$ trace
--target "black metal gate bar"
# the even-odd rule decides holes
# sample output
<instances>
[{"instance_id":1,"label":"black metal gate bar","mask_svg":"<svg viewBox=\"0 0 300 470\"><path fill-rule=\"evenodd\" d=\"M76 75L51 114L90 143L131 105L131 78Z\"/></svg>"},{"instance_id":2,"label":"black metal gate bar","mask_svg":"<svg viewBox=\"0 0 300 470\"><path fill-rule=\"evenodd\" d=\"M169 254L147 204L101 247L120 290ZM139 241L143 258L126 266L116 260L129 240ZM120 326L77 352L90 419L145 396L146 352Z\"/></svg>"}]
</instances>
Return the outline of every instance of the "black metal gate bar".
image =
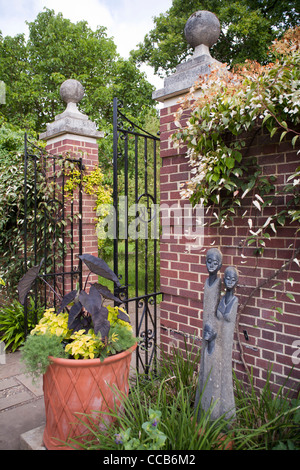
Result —
<instances>
[{"instance_id":1,"label":"black metal gate bar","mask_svg":"<svg viewBox=\"0 0 300 470\"><path fill-rule=\"evenodd\" d=\"M25 133L24 140L24 263L25 267L24 272L26 272L28 268L27 263L27 216L26 218L27 210L27 181L28 159L27 137L27 133ZM28 319L27 304L25 301L24 310L24 326L25 338L28 333ZM34 262L36 266L36 255ZM35 233L35 241L36 239L36 231ZM36 181L35 184L36 187Z\"/></svg>"},{"instance_id":2,"label":"black metal gate bar","mask_svg":"<svg viewBox=\"0 0 300 470\"><path fill-rule=\"evenodd\" d=\"M114 270L121 280L122 288L115 288L115 295L121 299L127 311L133 313L130 309L131 304L135 306L135 323L136 335L142 339L136 351L136 367L138 371L140 366L147 375L151 367L156 368L157 324L157 297L160 293L157 289L157 245L158 241L154 236L153 243L153 260L150 259L149 244L149 222L154 218L154 227L156 222L157 187L156 154L159 138L142 129L126 117L119 109L120 103L114 97L113 108L113 161L114 177L113 200L115 215L114 258ZM146 235L143 240L139 239L136 226L135 240L131 240L130 247L134 246L134 253L129 253L129 204L135 204L135 221L139 220L144 224ZM119 252L119 245L124 238L124 271L120 273ZM135 274L134 298L129 296L129 271ZM139 268L139 262L142 262L145 270L143 282L144 291L140 293ZM144 198L146 199L145 208L146 216L144 221L139 211ZM139 178L140 164L139 157L143 157L143 184ZM134 181L134 199L129 193L129 177ZM153 176L150 181L149 170L152 164L153 168ZM134 254L134 261L130 262L128 254ZM139 140L143 141L142 150L139 146ZM150 271L153 282L150 289ZM123 204L122 208L118 207L121 199ZM153 145L153 155L149 152ZM143 186L143 190L139 189L139 184ZM152 194L149 193L152 186Z\"/></svg>"},{"instance_id":3,"label":"black metal gate bar","mask_svg":"<svg viewBox=\"0 0 300 470\"><path fill-rule=\"evenodd\" d=\"M79 232L78 254L82 254L82 187L83 167L81 158L75 159L46 153L29 141L25 133L24 144L24 261L25 272L31 267L40 263L44 259L43 271L39 274L55 289L61 285L61 294L64 295L66 278L70 277L72 287L76 277L81 287L82 283L82 261L76 260L77 269L74 264L74 223L75 217ZM66 178L65 173L67 161L77 164L81 175L78 194L78 212L74 213L73 203L71 203L70 224L67 236L65 206L67 202L65 198L65 188ZM48 305L47 299L48 291L47 285L43 282L43 286L36 284L33 293L35 304ZM42 200L38 191L38 182L46 184L47 172L50 168L53 180L52 190L47 193L47 200ZM27 303L25 302L24 314L25 334L28 333ZM71 269L66 270L65 259L66 252L70 252L71 262ZM29 191L33 191L33 209L28 207ZM60 173L59 190L56 186L58 170ZM60 222L60 237L57 236L57 227ZM31 221L32 233L28 232L30 219ZM49 225L52 229L52 238L49 234ZM54 295L53 302L55 308L56 300ZM65 245L71 240L70 247Z\"/></svg>"},{"instance_id":4,"label":"black metal gate bar","mask_svg":"<svg viewBox=\"0 0 300 470\"><path fill-rule=\"evenodd\" d=\"M115 273L118 277L118 240L117 236L118 218L118 170L117 172L118 164L118 105L117 98L114 98L113 101L113 169L114 167L113 176L113 195L114 217L114 238L113 236L114 248L113 252L114 270ZM117 294L115 291L115 295Z\"/></svg>"}]
</instances>

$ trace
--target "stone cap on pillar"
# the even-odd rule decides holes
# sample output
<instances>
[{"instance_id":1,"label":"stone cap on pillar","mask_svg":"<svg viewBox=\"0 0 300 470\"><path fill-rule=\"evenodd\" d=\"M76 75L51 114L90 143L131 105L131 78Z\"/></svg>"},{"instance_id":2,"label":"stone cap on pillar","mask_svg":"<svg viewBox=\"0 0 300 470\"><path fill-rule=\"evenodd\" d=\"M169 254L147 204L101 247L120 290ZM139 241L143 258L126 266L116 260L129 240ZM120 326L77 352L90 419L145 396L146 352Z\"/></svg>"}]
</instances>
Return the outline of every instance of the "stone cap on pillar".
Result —
<instances>
[{"instance_id":1,"label":"stone cap on pillar","mask_svg":"<svg viewBox=\"0 0 300 470\"><path fill-rule=\"evenodd\" d=\"M187 21L184 31L187 42L194 48L194 54L190 59L176 67L176 72L164 80L164 88L154 91L152 95L153 99L163 102L173 97L187 93L194 83L199 80L199 76L208 75L212 69L221 65L221 63L211 57L209 50L218 40L220 35L220 23L217 17L214 13L205 10L201 10L192 14Z\"/></svg>"},{"instance_id":2,"label":"stone cap on pillar","mask_svg":"<svg viewBox=\"0 0 300 470\"><path fill-rule=\"evenodd\" d=\"M49 140L64 134L68 134L98 139L103 137L104 133L97 130L96 125L93 121L89 120L88 116L79 111L77 105L84 95L84 88L79 81L73 79L69 79L62 83L60 90L60 96L67 104L66 110L62 113L56 116L54 122L47 124L47 130L39 136L41 140Z\"/></svg>"}]
</instances>

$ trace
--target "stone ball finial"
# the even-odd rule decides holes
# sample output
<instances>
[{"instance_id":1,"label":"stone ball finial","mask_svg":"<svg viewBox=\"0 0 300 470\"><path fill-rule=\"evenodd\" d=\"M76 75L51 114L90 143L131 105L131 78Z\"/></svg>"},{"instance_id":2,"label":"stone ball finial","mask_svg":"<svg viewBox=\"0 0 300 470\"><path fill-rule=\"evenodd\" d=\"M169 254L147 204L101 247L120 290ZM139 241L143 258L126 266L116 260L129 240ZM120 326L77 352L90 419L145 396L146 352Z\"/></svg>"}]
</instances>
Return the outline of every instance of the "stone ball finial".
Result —
<instances>
[{"instance_id":1,"label":"stone ball finial","mask_svg":"<svg viewBox=\"0 0 300 470\"><path fill-rule=\"evenodd\" d=\"M60 91L60 95L63 100L64 101L68 104L69 103L76 103L76 104L80 101L81 101L84 95L84 88L80 82L74 79L69 79L65 81L61 84Z\"/></svg>"},{"instance_id":2,"label":"stone ball finial","mask_svg":"<svg viewBox=\"0 0 300 470\"><path fill-rule=\"evenodd\" d=\"M220 35L221 30L220 26L220 22L215 14L209 11L203 10L199 10L191 15L187 21L184 29L184 33L188 44L194 48L202 44L208 47L212 47L217 41Z\"/></svg>"}]
</instances>

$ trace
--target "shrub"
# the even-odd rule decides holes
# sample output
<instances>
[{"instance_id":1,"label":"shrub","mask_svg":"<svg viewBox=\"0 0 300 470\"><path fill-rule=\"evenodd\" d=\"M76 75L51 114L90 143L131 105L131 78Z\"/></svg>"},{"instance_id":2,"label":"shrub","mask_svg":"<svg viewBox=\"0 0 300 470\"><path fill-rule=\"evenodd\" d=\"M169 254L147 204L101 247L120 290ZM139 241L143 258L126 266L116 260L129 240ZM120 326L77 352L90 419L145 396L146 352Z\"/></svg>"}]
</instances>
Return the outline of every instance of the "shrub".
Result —
<instances>
[{"instance_id":1,"label":"shrub","mask_svg":"<svg viewBox=\"0 0 300 470\"><path fill-rule=\"evenodd\" d=\"M288 177L287 182L283 187L279 184L275 175L266 175L256 158L246 157L248 144L246 137L262 128L272 139L275 133L280 134L279 143L285 138L293 149L299 141L299 102L300 54L299 49L300 27L288 31L282 39L274 43L270 50L275 62L264 65L248 61L233 71L229 71L225 65L212 71L208 78L205 74L192 88L189 97L185 97L182 105L176 113L175 125L179 128L172 138L176 146L186 143L191 176L188 182L183 184L182 197L189 198L193 205L200 203L211 210L212 223L226 228L244 202L244 196L252 197L253 210L258 211L257 216L243 215L248 218L249 232L247 241L250 246L258 237L260 245L259 253L263 253L263 247L272 234L276 233L278 227L300 222L299 202L300 198L300 167ZM181 127L181 120L185 107L190 105L190 99L196 89L199 93L192 106L192 112L187 124ZM286 204L279 210L274 210L278 207L277 198L285 196Z\"/></svg>"},{"instance_id":2,"label":"shrub","mask_svg":"<svg viewBox=\"0 0 300 470\"><path fill-rule=\"evenodd\" d=\"M43 335L29 335L23 347L21 348L22 352L21 360L25 365L27 373L30 374L34 381L40 378L40 376L46 372L47 368L51 362L48 356L61 357L66 357L66 354L64 350L64 346L59 336L50 334L45 334Z\"/></svg>"},{"instance_id":3,"label":"shrub","mask_svg":"<svg viewBox=\"0 0 300 470\"><path fill-rule=\"evenodd\" d=\"M0 308L0 334L2 334L1 339L6 344L6 349L10 348L13 353L22 345L25 340L25 332L24 307L16 300L9 305ZM35 324L41 318L43 309L39 308L35 308L34 302L31 298L27 311L27 319L28 331L31 331Z\"/></svg>"},{"instance_id":4,"label":"shrub","mask_svg":"<svg viewBox=\"0 0 300 470\"><path fill-rule=\"evenodd\" d=\"M250 383L250 387L243 386L245 385L235 377L237 413L237 420L235 424L236 430L236 447L244 449L270 450L273 449L300 449L300 434L299 430L300 418L300 394L295 398L290 398L289 392L284 392L285 383L281 386L276 394L272 393L271 373L271 369L267 376L266 382L259 394L255 389L252 375L249 379Z\"/></svg>"},{"instance_id":5,"label":"shrub","mask_svg":"<svg viewBox=\"0 0 300 470\"><path fill-rule=\"evenodd\" d=\"M192 351L185 356L174 348L172 357L163 356L159 375L146 377L139 375L132 385L128 398L124 397L124 411L121 416L113 409L108 413L115 418L115 425L105 425L105 413L100 427L95 428L93 424L95 416L85 416L90 434L81 441L73 440L70 447L75 443L85 449L91 450L151 449L158 443L163 451L176 450L202 450L225 449L232 445L234 450L247 450L298 449L300 445L299 425L300 419L300 403L299 398L290 399L288 393L284 395L284 385L274 397L269 374L261 394L257 394L252 381L248 390L235 376L236 396L236 420L229 426L224 416L213 422L210 419L213 406L202 416L197 424L194 419L195 373L194 367L196 362ZM155 442L155 434L149 435L149 418L154 413L159 417L159 441ZM182 376L181 371L185 371Z\"/></svg>"},{"instance_id":6,"label":"shrub","mask_svg":"<svg viewBox=\"0 0 300 470\"><path fill-rule=\"evenodd\" d=\"M87 436L77 436L84 441L72 440L71 447L75 443L85 449L92 450L100 449L104 450L141 449L186 450L208 450L226 447L233 434L229 430L223 442L220 439L220 433L227 424L222 417L214 423L210 421L211 410L201 416L199 423L194 420L194 397L195 387L193 387L195 358L191 351L185 358L182 353L174 348L172 357L163 357L160 369L162 373L157 376L137 376L136 382L132 385L128 397L122 397L124 412L121 414L113 409L108 413L114 417L114 426L106 425L105 413L103 413L101 425L95 428L93 424L95 416L85 416L89 424L88 428L91 433ZM152 420L158 417L159 428L154 433L150 432ZM189 371L189 374L183 374L184 385L180 371ZM166 373L169 366L169 374Z\"/></svg>"}]
</instances>

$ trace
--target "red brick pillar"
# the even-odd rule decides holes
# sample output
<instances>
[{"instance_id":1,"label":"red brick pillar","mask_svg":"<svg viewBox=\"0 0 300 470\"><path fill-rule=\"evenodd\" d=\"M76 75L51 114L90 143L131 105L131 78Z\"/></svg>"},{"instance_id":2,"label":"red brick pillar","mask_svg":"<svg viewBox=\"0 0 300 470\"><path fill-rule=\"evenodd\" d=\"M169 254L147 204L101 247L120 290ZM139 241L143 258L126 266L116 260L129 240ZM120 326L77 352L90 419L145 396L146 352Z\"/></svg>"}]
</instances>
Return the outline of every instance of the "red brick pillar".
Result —
<instances>
[{"instance_id":1,"label":"red brick pillar","mask_svg":"<svg viewBox=\"0 0 300 470\"><path fill-rule=\"evenodd\" d=\"M82 85L75 80L68 80L61 85L60 94L64 101L68 103L67 108L64 113L56 116L55 122L47 125L47 131L40 135L40 138L47 142L46 149L48 153L65 158L72 158L77 159L82 158L82 166L86 175L98 166L98 146L97 139L103 137L103 133L97 131L94 123L89 120L87 116L80 113L77 108L77 104L83 96L84 91ZM98 241L95 228L95 198L82 191L82 253L98 256ZM64 271L68 272L77 267L79 261L78 256L80 248L79 229L79 223L74 224L73 235L74 246L73 255L71 257L70 240L64 240L68 251L64 261ZM74 214L79 213L79 207L78 188L74 193L73 199L69 197L65 197L65 219L68 224L65 230L67 234L71 223L67 216L71 214L71 203L73 207ZM71 276L67 276L65 280L65 294L76 287L71 281ZM83 262L83 284L88 273L87 266ZM94 282L98 281L98 277L92 274L89 278L89 282Z\"/></svg>"},{"instance_id":2,"label":"red brick pillar","mask_svg":"<svg viewBox=\"0 0 300 470\"><path fill-rule=\"evenodd\" d=\"M219 39L220 27L217 17L209 12L204 12L203 21L203 29L193 26L193 14L187 24L185 30L186 39L195 50L192 58L183 63L178 65L175 73L164 80L164 88L153 93L153 98L164 103L160 113L161 153L162 165L160 178L161 210L162 234L160 248L161 272L161 290L163 294L163 300L160 306L161 345L167 352L171 352L170 344L184 347L185 340L190 337L197 341L201 345L202 309L202 297L203 285L207 275L205 263L205 246L209 245L209 230L205 230L205 240L197 235L194 240L191 232L201 230L196 221L199 215L195 210L191 220L186 211L191 210L191 205L188 200L182 200L180 196L180 185L188 180L190 168L186 158L186 146L174 148L170 138L177 130L174 114L178 110L180 98L184 97L200 76L207 75L221 64L210 56L209 48ZM180 116L183 126L189 115L189 109ZM169 205L169 212L161 208ZM214 240L217 246L218 241Z\"/></svg>"},{"instance_id":3,"label":"red brick pillar","mask_svg":"<svg viewBox=\"0 0 300 470\"><path fill-rule=\"evenodd\" d=\"M188 211L191 207L189 201L180 199L180 185L189 179L189 165L186 158L186 147L173 148L169 138L176 130L174 115L179 106L172 104L161 109L160 123L161 137L161 154L162 164L160 176L160 187L161 207L169 206L169 213L161 209L162 234L160 248L160 255L161 269L160 273L161 289L164 295L160 307L161 337L161 345L167 352L171 353L170 346L174 344L184 349L184 339L190 336L200 338L200 329L202 325L201 312L202 307L201 296L202 282L201 273L205 274L205 267L201 261L201 248L195 249L194 243L198 240L198 235L194 238L188 232L189 226Z\"/></svg>"}]
</instances>

